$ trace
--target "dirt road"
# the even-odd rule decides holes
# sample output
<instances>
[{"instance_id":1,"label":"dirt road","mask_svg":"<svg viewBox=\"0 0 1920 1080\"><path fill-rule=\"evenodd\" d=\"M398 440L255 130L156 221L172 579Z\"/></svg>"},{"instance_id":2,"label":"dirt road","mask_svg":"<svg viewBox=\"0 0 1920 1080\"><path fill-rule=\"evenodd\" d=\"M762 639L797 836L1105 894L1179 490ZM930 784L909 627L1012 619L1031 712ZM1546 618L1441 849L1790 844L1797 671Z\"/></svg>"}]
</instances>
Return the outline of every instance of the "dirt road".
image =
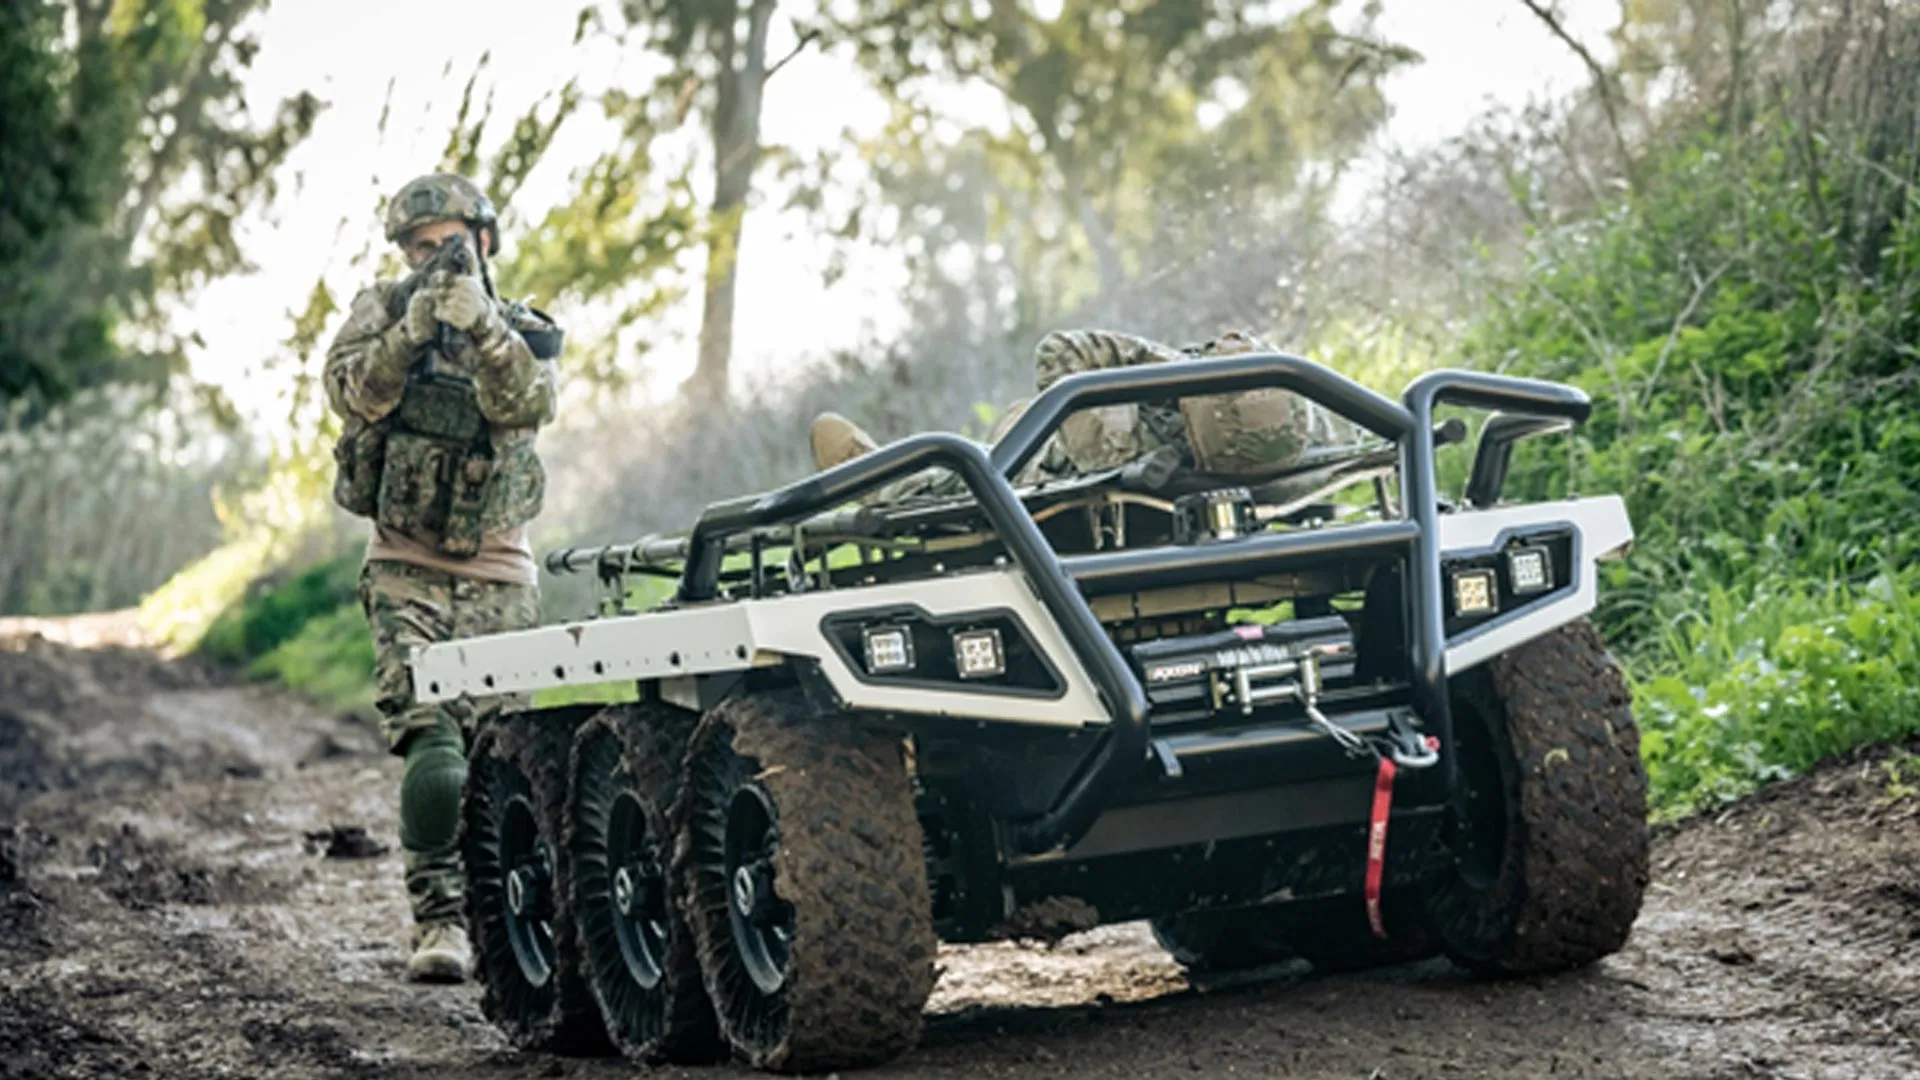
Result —
<instances>
[{"instance_id":1,"label":"dirt road","mask_svg":"<svg viewBox=\"0 0 1920 1080\"><path fill-rule=\"evenodd\" d=\"M287 695L228 684L209 673L90 637L88 649L62 645L0 630L0 1077L616 1077L636 1072L618 1061L571 1061L512 1053L480 1017L472 988L416 988L402 982L405 905L396 853L353 853L394 845L397 769L362 723L328 716ZM1658 837L1655 883L1629 949L1586 973L1506 984L1471 981L1440 961L1364 977L1316 978L1287 967L1232 986L1192 987L1139 926L1107 928L1044 950L1003 946L950 950L922 1048L874 1077L1245 1075L1409 1080L1426 1077L1920 1077L1920 765L1919 744L1870 752ZM745 1075L729 1068L659 1073L688 1078ZM324 835L334 824L363 826L367 836Z\"/></svg>"}]
</instances>

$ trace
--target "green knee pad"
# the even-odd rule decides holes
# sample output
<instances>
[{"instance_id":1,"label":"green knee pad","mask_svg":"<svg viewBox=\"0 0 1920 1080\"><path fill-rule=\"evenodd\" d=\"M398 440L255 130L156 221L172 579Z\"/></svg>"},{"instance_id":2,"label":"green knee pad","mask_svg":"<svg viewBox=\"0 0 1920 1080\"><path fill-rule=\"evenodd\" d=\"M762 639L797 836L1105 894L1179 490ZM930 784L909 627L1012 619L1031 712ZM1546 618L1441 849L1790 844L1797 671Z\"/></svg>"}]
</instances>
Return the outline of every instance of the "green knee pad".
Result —
<instances>
[{"instance_id":1,"label":"green knee pad","mask_svg":"<svg viewBox=\"0 0 1920 1080\"><path fill-rule=\"evenodd\" d=\"M409 851L427 852L446 847L454 841L458 828L462 791L467 774L467 765L460 736L452 731L441 729L413 735L407 746L400 798L400 837L402 846Z\"/></svg>"}]
</instances>

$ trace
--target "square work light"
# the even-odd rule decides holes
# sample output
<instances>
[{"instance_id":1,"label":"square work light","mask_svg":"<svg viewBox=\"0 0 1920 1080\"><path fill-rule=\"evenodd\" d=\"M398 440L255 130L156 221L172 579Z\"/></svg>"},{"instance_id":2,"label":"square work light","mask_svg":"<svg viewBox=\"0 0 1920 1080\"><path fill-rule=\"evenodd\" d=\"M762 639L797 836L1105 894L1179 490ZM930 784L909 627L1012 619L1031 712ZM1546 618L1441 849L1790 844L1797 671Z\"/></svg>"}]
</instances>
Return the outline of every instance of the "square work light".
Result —
<instances>
[{"instance_id":1,"label":"square work light","mask_svg":"<svg viewBox=\"0 0 1920 1080\"><path fill-rule=\"evenodd\" d=\"M1553 585L1549 551L1543 547L1518 547L1507 552L1508 577L1514 594L1529 595L1545 591Z\"/></svg>"},{"instance_id":2,"label":"square work light","mask_svg":"<svg viewBox=\"0 0 1920 1080\"><path fill-rule=\"evenodd\" d=\"M1495 572L1490 569L1476 569L1456 572L1450 577L1454 603L1454 613L1458 616L1480 615L1494 611L1497 607L1497 586Z\"/></svg>"},{"instance_id":3,"label":"square work light","mask_svg":"<svg viewBox=\"0 0 1920 1080\"><path fill-rule=\"evenodd\" d=\"M960 631L952 635L956 667L961 679L976 679L996 677L1004 673L1006 669L1004 649L999 630L990 629Z\"/></svg>"},{"instance_id":4,"label":"square work light","mask_svg":"<svg viewBox=\"0 0 1920 1080\"><path fill-rule=\"evenodd\" d=\"M911 634L907 628L896 626L866 627L863 631L864 650L867 669L872 674L886 674L912 670L915 660Z\"/></svg>"}]
</instances>

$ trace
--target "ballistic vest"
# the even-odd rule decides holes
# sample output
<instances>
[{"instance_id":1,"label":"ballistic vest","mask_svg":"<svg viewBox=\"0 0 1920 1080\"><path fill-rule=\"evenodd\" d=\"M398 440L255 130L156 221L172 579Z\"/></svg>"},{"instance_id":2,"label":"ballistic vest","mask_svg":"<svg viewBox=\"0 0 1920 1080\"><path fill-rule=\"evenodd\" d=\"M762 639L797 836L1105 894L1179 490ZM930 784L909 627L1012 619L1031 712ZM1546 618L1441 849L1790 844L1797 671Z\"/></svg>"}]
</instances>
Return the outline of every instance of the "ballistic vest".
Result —
<instances>
[{"instance_id":1,"label":"ballistic vest","mask_svg":"<svg viewBox=\"0 0 1920 1080\"><path fill-rule=\"evenodd\" d=\"M424 347L412 363L398 407L376 423L350 419L336 448L335 500L343 508L424 543L433 543L442 554L458 559L477 555L486 535L526 523L538 514L543 504L545 477L530 431L498 432L483 417L473 379L448 361L441 345ZM558 330L525 335L537 358L547 358L558 353Z\"/></svg>"}]
</instances>

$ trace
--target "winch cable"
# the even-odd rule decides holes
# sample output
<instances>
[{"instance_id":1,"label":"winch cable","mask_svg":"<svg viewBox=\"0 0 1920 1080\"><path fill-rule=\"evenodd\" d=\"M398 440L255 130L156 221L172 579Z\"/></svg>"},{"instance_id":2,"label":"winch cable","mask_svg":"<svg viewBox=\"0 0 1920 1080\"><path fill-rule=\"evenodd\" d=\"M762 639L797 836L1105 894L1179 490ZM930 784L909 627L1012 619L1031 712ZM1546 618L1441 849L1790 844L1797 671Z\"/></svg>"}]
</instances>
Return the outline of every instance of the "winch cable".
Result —
<instances>
[{"instance_id":1,"label":"winch cable","mask_svg":"<svg viewBox=\"0 0 1920 1080\"><path fill-rule=\"evenodd\" d=\"M1310 721L1352 756L1371 755L1377 762L1374 790L1366 838L1366 867L1364 881L1364 903L1370 930L1377 939L1384 940L1388 937L1382 910L1385 853L1395 777L1400 769L1427 769L1438 762L1440 742L1436 736L1425 736L1395 724L1382 736L1366 738L1329 720L1317 707L1321 680L1316 658L1310 653L1300 665L1297 695Z\"/></svg>"}]
</instances>

